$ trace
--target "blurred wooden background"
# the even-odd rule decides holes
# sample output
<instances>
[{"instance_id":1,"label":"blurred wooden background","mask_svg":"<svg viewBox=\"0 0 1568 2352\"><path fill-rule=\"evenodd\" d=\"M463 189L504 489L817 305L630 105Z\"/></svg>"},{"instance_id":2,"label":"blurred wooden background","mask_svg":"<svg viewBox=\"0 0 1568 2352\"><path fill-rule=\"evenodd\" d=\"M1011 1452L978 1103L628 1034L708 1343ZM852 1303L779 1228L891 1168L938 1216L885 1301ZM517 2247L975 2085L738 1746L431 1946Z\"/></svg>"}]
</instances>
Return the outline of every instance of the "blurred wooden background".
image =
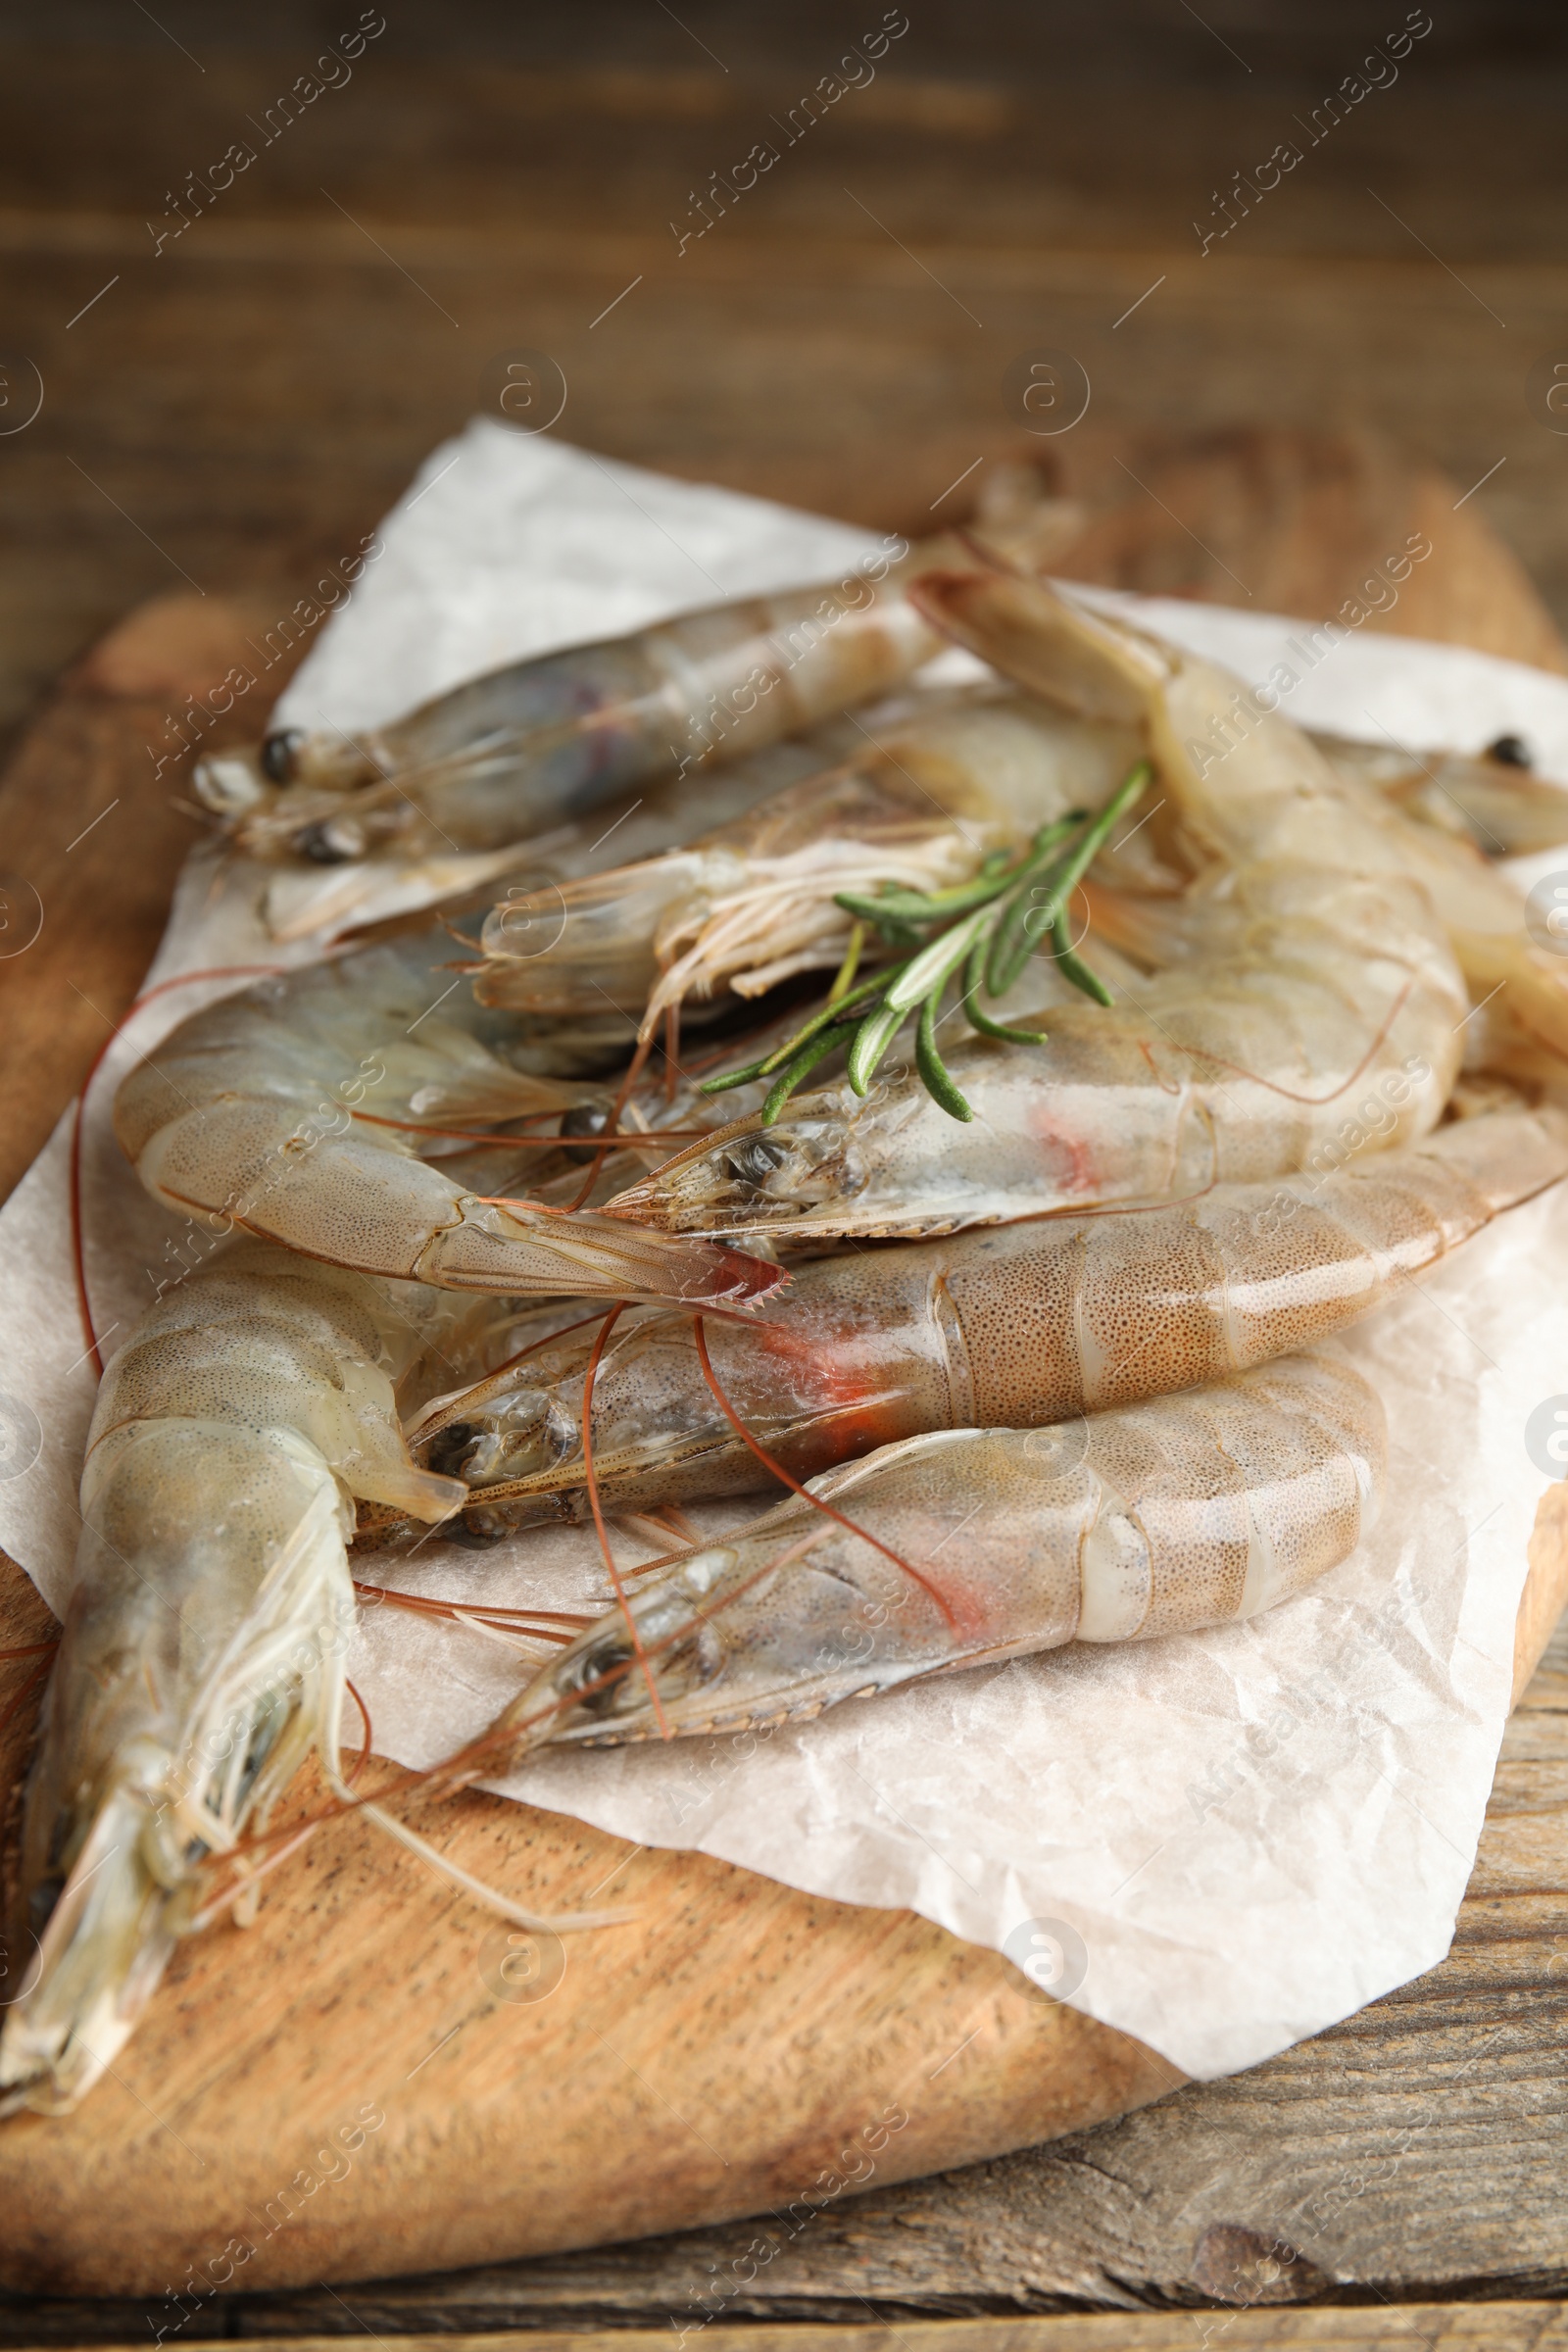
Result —
<instances>
[{"instance_id":1,"label":"blurred wooden background","mask_svg":"<svg viewBox=\"0 0 1568 2352\"><path fill-rule=\"evenodd\" d=\"M550 353L569 386L561 433L621 456L894 523L925 520L956 475L1024 421L1003 380L1018 355L1045 346L1073 353L1094 386L1080 449L1093 428L1371 428L1444 467L1525 560L1560 619L1568 611L1568 541L1560 527L1568 440L1547 428L1526 379L1568 342L1568 157L1561 134L1568 24L1543 0L1446 0L1398 65L1312 145L1313 112L1409 14L1404 0L913 0L870 85L849 91L704 238L676 250L713 172L726 175L886 14L880 0L804 0L785 12L725 0L594 0L514 9L503 0L394 0L346 79L264 142L269 110L362 17L357 2L57 0L0 10L0 351L9 356L0 416L0 726L15 726L61 664L132 602L164 587L284 588L368 529L434 440L495 396L488 364L519 346ZM1217 201L1289 139L1303 159L1203 254L1194 224L1223 225ZM1216 540L1198 548L1171 498L1169 585L1231 595ZM258 153L225 192L211 172L237 139Z\"/></svg>"}]
</instances>

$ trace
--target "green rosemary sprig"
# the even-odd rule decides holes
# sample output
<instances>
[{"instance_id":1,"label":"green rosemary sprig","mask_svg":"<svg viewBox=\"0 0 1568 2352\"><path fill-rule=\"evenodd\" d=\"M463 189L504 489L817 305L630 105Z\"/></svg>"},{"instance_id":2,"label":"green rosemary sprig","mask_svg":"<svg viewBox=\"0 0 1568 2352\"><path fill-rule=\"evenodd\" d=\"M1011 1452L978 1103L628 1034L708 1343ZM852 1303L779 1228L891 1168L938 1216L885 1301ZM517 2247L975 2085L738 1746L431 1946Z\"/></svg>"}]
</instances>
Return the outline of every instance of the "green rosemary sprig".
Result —
<instances>
[{"instance_id":1,"label":"green rosemary sprig","mask_svg":"<svg viewBox=\"0 0 1568 2352\"><path fill-rule=\"evenodd\" d=\"M981 1008L979 996L1001 997L1012 985L1039 942L1049 934L1057 965L1068 981L1100 1004L1112 1004L1110 992L1070 945L1066 920L1070 897L1112 829L1152 780L1150 763L1140 761L1098 816L1077 811L1042 827L1020 860L993 852L969 883L929 894L891 884L873 896L845 892L835 902L856 919L849 950L823 1005L770 1054L705 1082L700 1091L712 1096L764 1076L775 1078L760 1114L764 1128L776 1122L790 1097L819 1061L846 1046L850 1085L864 1097L878 1065L908 1015L918 1009L915 1059L921 1080L941 1107L956 1120L971 1120L973 1110L947 1069L936 1043L937 1009L948 985L961 969L961 1003L971 1027L988 1038L1022 1044L1042 1044L1046 1033L998 1023ZM868 928L874 928L888 946L908 951L858 984L855 980Z\"/></svg>"}]
</instances>

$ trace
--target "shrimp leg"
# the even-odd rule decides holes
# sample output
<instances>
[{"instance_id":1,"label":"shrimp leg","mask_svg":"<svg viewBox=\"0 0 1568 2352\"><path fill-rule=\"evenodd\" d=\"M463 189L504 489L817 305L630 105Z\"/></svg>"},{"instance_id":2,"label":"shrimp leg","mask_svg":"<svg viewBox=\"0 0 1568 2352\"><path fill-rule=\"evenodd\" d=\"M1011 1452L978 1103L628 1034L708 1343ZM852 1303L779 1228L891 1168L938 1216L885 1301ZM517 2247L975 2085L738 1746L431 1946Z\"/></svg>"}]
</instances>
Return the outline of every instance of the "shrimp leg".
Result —
<instances>
[{"instance_id":1,"label":"shrimp leg","mask_svg":"<svg viewBox=\"0 0 1568 2352\"><path fill-rule=\"evenodd\" d=\"M1382 1406L1360 1376L1331 1360L1298 1355L1199 1391L1042 1430L961 1429L908 1439L810 1482L810 1492L853 1520L854 1532L800 1498L667 1566L553 1658L495 1723L492 1741L514 1735L513 1756L549 1743L592 1745L809 1718L843 1698L871 1696L914 1679L1037 1652L1070 1642L1145 1639L1236 1621L1278 1603L1345 1557L1370 1526L1382 1485L1387 1444Z\"/></svg>"}]
</instances>

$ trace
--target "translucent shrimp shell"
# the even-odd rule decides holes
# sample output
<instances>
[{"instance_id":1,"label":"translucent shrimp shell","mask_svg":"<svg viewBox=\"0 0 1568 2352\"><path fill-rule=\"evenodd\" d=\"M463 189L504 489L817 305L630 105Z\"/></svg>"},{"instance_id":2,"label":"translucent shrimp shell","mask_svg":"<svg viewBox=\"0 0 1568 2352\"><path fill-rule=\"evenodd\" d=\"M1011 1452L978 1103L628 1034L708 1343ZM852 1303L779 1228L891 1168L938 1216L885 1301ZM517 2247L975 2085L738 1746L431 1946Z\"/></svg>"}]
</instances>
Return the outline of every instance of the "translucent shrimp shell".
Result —
<instances>
[{"instance_id":1,"label":"translucent shrimp shell","mask_svg":"<svg viewBox=\"0 0 1568 2352\"><path fill-rule=\"evenodd\" d=\"M1325 1167L1259 1186L1217 1186L1179 1205L1007 1224L873 1253L856 1252L797 1266L786 1293L755 1322L705 1325L710 1368L725 1399L769 1455L798 1480L906 1436L966 1424L1016 1426L1046 1423L1211 1381L1313 1344L1366 1314L1510 1206L1568 1174L1568 1116L1518 1107L1452 1122L1413 1150L1377 1151L1372 1127ZM713 1397L689 1316L651 1312L621 1319L599 1366L593 1393L592 1452L606 1508L640 1508L762 1488L767 1476ZM586 1515L581 1427L587 1342L559 1341L430 1410L410 1437L422 1462L469 1482L463 1540L480 1543L538 1520Z\"/></svg>"},{"instance_id":2,"label":"translucent shrimp shell","mask_svg":"<svg viewBox=\"0 0 1568 2352\"><path fill-rule=\"evenodd\" d=\"M107 1368L91 1426L81 1491L83 1534L24 1812L22 1885L37 1947L0 2034L0 2108L68 2109L115 2058L174 1947L220 1885L202 1858L223 1855L266 1817L312 1749L336 1773L345 1654L355 1610L346 1553L355 1494L378 1498L423 1520L438 1520L462 1497L461 1486L413 1465L398 1428L393 1382L443 1304L439 1294L377 1284L251 1244L231 1250L160 1301Z\"/></svg>"},{"instance_id":3,"label":"translucent shrimp shell","mask_svg":"<svg viewBox=\"0 0 1568 2352\"><path fill-rule=\"evenodd\" d=\"M1329 1359L1295 1357L1197 1392L1040 1430L955 1430L910 1439L810 1482L810 1492L852 1520L854 1533L799 1497L670 1566L558 1655L499 1720L523 1749L552 1742L592 1744L738 1728L813 1715L847 1697L868 1697L914 1679L1081 1642L1140 1640L1225 1623L1277 1604L1347 1555L1373 1521L1387 1451L1382 1406L1358 1375Z\"/></svg>"},{"instance_id":4,"label":"translucent shrimp shell","mask_svg":"<svg viewBox=\"0 0 1568 2352\"><path fill-rule=\"evenodd\" d=\"M1106 919L1113 944L1153 967L1147 981L1122 985L1116 1005L1053 1009L1038 1047L976 1038L944 1054L974 1118L966 1125L950 1118L912 1075L893 1076L862 1101L850 1086L798 1097L765 1134L757 1118L675 1158L612 1203L612 1212L679 1233L738 1233L753 1225L787 1228L793 1242L816 1235L901 1236L1289 1172L1330 1141L1365 1087L1403 1091L1386 1142L1411 1142L1437 1122L1460 1063L1468 999L1432 890L1408 870L1403 837L1417 830L1336 773L1278 712L1216 747L1215 734L1243 691L1213 670L1025 581L940 574L916 586L920 605L1022 685L1088 719L1143 728L1173 831L1195 879L1180 900L1127 899Z\"/></svg>"}]
</instances>

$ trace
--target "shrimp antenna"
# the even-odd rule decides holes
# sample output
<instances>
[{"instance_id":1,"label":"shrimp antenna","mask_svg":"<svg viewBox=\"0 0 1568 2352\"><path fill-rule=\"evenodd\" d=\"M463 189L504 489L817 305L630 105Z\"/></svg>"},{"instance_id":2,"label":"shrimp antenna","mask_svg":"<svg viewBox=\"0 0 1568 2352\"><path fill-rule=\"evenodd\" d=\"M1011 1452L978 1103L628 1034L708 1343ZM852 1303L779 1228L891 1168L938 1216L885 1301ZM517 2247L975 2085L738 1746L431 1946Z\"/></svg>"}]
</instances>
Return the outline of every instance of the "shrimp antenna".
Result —
<instances>
[{"instance_id":1,"label":"shrimp antenna","mask_svg":"<svg viewBox=\"0 0 1568 2352\"><path fill-rule=\"evenodd\" d=\"M527 1908L455 1861L387 1809L381 1800L391 1789L359 1795L354 1787L368 1760L372 1736L368 1709L358 1691L339 1671L321 1693L321 1717L318 1744L322 1776L334 1799L302 1825L288 1825L236 1840L207 1858L214 1865L227 1861L241 1866L240 1881L207 1902L192 1925L203 1926L228 1906L254 1893L258 1881L299 1848L327 1821L356 1812L476 1902L527 1931L562 1935L622 1924L639 1915L631 1908L546 1915ZM341 1751L341 1707L345 1690L353 1694L365 1728L363 1744L352 1773L345 1773ZM399 1786L409 1788L450 1771L452 1764L481 1750L484 1737L434 1767L407 1773ZM243 1858L268 1846L276 1848L258 1869L245 1868Z\"/></svg>"},{"instance_id":2,"label":"shrimp antenna","mask_svg":"<svg viewBox=\"0 0 1568 2352\"><path fill-rule=\"evenodd\" d=\"M341 1691L330 1698L321 1743L323 1776L342 1804L357 1810L392 1840L416 1856L471 1898L526 1931L563 1934L622 1924L638 1915L633 1910L623 1909L546 1915L527 1908L462 1866L374 1799L355 1798L352 1784L342 1773L339 1741Z\"/></svg>"}]
</instances>

